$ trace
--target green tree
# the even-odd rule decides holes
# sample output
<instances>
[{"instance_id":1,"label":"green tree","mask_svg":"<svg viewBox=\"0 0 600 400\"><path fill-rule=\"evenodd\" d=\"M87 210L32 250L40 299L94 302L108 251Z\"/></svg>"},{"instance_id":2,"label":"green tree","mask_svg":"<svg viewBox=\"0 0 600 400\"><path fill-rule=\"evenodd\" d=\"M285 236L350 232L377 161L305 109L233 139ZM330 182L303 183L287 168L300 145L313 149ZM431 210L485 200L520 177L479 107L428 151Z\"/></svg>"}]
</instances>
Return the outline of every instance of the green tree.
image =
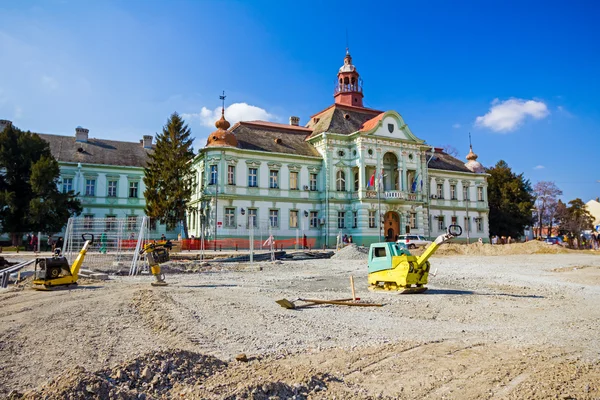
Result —
<instances>
[{"instance_id":1,"label":"green tree","mask_svg":"<svg viewBox=\"0 0 600 400\"><path fill-rule=\"evenodd\" d=\"M149 156L149 161L145 169L144 183L146 187L144 194L146 201L146 214L151 218L156 219L167 226L168 230L176 229L178 223L183 223L184 237L188 237L188 232L186 220L186 211L191 198L193 173L191 163L194 157L192 143L191 132L185 122L177 113L173 113L168 120L161 133L156 135L156 144L154 150Z\"/></svg>"},{"instance_id":2,"label":"green tree","mask_svg":"<svg viewBox=\"0 0 600 400\"><path fill-rule=\"evenodd\" d=\"M560 229L561 233L566 234L571 238L578 238L583 230L593 229L593 217L587 209L586 204L581 199L577 198L568 202L569 208L559 200L559 205L557 211L557 219L560 225Z\"/></svg>"},{"instance_id":3,"label":"green tree","mask_svg":"<svg viewBox=\"0 0 600 400\"><path fill-rule=\"evenodd\" d=\"M509 236L516 238L522 236L524 229L532 224L532 209L535 199L532 193L532 188L529 180L525 179L523 174L515 174L505 161L501 160L493 167L485 170L489 175L488 182L489 224L490 235Z\"/></svg>"},{"instance_id":4,"label":"green tree","mask_svg":"<svg viewBox=\"0 0 600 400\"><path fill-rule=\"evenodd\" d=\"M51 154L49 145L36 134L29 132L24 132L9 124L0 134L0 221L2 233L10 233L13 245L19 245L24 232L37 232L52 233L60 231L67 222L70 216L80 214L83 208L73 193L61 193L58 188L58 182L60 171L58 163Z\"/></svg>"}]
</instances>

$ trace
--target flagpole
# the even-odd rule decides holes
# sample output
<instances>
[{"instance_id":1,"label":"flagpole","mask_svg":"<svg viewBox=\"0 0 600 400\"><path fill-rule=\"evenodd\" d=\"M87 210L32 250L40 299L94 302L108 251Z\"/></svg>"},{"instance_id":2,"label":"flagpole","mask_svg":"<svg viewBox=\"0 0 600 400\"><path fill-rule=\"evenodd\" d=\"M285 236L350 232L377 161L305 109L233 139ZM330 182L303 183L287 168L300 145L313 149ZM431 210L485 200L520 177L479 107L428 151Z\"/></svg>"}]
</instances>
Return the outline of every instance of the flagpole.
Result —
<instances>
[{"instance_id":1,"label":"flagpole","mask_svg":"<svg viewBox=\"0 0 600 400\"><path fill-rule=\"evenodd\" d=\"M381 210L380 193L379 186L377 191L378 203L378 209L379 227L379 242L383 241L382 240L382 221Z\"/></svg>"}]
</instances>

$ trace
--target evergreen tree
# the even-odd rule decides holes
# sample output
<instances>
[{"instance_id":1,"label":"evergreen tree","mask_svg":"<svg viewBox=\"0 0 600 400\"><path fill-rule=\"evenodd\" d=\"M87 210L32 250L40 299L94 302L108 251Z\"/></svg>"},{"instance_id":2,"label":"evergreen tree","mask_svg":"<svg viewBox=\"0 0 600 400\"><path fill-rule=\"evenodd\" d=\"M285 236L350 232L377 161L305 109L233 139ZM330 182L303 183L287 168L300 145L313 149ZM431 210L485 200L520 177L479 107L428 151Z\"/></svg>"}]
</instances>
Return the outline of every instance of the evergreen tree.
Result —
<instances>
[{"instance_id":1,"label":"evergreen tree","mask_svg":"<svg viewBox=\"0 0 600 400\"><path fill-rule=\"evenodd\" d=\"M146 214L151 218L156 219L167 226L168 231L176 228L181 221L184 228L184 237L187 237L186 211L192 194L192 184L193 174L191 162L194 157L192 143L191 132L185 122L177 113L173 113L168 120L161 133L156 135L156 144L153 152L149 156L149 161L144 171L144 183L146 187L144 194L146 201Z\"/></svg>"},{"instance_id":2,"label":"evergreen tree","mask_svg":"<svg viewBox=\"0 0 600 400\"><path fill-rule=\"evenodd\" d=\"M579 237L579 236L583 230L588 230L593 228L593 217L587 209L586 204L579 198L577 198L568 202L569 208L559 200L559 207L557 211L557 219L560 225L560 229L563 234L567 234L571 237Z\"/></svg>"},{"instance_id":3,"label":"evergreen tree","mask_svg":"<svg viewBox=\"0 0 600 400\"><path fill-rule=\"evenodd\" d=\"M70 216L81 214L82 206L73 193L61 193L58 188L58 182L60 171L58 163L51 154L49 145L36 134L29 132L24 132L9 124L0 134L0 170L4 170L0 175L0 224L2 233L10 233L13 245L19 245L20 240L25 232L37 232L52 233L60 231L67 222Z\"/></svg>"},{"instance_id":4,"label":"evergreen tree","mask_svg":"<svg viewBox=\"0 0 600 400\"><path fill-rule=\"evenodd\" d=\"M531 226L532 220L532 208L535 200L529 180L525 179L523 174L516 175L511 169L505 161L501 160L493 167L485 170L490 175L488 179L489 225L490 235L509 236L516 238L521 237L526 226Z\"/></svg>"}]
</instances>

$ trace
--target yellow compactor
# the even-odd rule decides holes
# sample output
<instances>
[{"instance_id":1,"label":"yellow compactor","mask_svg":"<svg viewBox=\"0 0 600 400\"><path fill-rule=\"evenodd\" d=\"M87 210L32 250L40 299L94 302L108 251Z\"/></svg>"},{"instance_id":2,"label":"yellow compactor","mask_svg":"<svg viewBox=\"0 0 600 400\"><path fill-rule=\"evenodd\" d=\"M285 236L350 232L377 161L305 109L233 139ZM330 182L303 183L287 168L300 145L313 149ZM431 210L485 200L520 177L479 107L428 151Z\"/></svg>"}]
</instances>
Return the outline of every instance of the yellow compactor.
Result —
<instances>
[{"instance_id":1,"label":"yellow compactor","mask_svg":"<svg viewBox=\"0 0 600 400\"><path fill-rule=\"evenodd\" d=\"M462 234L462 228L457 225L450 225L446 233L439 236L429 245L421 256L414 256L404 245L392 242L374 243L370 246L368 262L368 281L370 290L376 290L397 291L403 293L420 293L426 291L430 266L428 259L433 255L440 245Z\"/></svg>"},{"instance_id":2,"label":"yellow compactor","mask_svg":"<svg viewBox=\"0 0 600 400\"><path fill-rule=\"evenodd\" d=\"M152 274L156 280L151 284L154 286L167 286L164 275L161 271L160 264L170 261L169 251L172 247L171 241L167 241L153 242L146 243L140 253L141 254L145 254Z\"/></svg>"},{"instance_id":3,"label":"yellow compactor","mask_svg":"<svg viewBox=\"0 0 600 400\"><path fill-rule=\"evenodd\" d=\"M89 246L93 243L94 237L91 233L82 235L84 244L73 264L70 267L67 259L60 254L61 249L58 249L54 256L49 258L37 258L35 266L33 285L34 289L39 290L50 290L55 287L77 285L78 275Z\"/></svg>"}]
</instances>

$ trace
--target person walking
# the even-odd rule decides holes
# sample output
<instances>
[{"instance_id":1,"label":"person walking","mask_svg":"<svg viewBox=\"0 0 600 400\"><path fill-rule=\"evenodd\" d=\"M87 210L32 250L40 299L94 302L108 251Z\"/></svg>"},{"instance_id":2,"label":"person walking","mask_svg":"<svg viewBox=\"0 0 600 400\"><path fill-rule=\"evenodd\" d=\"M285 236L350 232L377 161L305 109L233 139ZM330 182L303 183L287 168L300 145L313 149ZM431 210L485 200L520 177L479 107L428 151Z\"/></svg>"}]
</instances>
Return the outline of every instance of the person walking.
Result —
<instances>
[{"instance_id":1,"label":"person walking","mask_svg":"<svg viewBox=\"0 0 600 400\"><path fill-rule=\"evenodd\" d=\"M33 236L31 238L31 243L30 241L31 249L31 250L35 252L37 251L38 239L36 235L34 233Z\"/></svg>"},{"instance_id":2,"label":"person walking","mask_svg":"<svg viewBox=\"0 0 600 400\"><path fill-rule=\"evenodd\" d=\"M63 248L64 244L64 240L63 237L59 237L56 242L55 242L53 251L59 251L59 253L62 253Z\"/></svg>"}]
</instances>

